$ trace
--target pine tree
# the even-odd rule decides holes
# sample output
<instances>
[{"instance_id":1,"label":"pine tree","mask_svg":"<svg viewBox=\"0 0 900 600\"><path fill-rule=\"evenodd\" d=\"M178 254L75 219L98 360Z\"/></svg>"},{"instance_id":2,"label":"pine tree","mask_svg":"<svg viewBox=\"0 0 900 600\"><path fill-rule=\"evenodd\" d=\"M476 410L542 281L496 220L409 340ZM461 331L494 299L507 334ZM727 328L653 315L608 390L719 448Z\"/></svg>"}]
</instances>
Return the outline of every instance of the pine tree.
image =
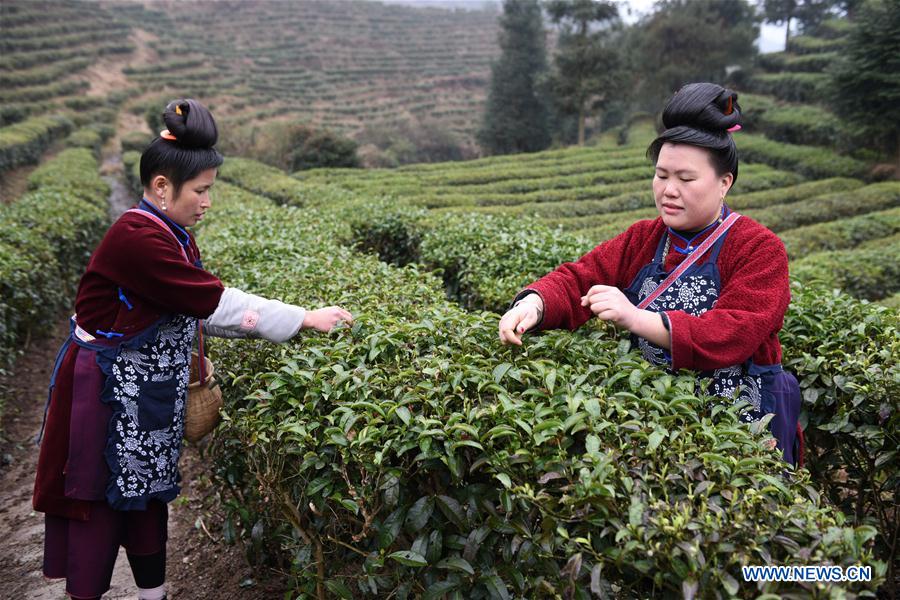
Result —
<instances>
[{"instance_id":1,"label":"pine tree","mask_svg":"<svg viewBox=\"0 0 900 600\"><path fill-rule=\"evenodd\" d=\"M489 154L500 154L537 151L547 148L551 142L548 127L547 109L536 91L536 82L547 69L542 13L537 0L504 0L503 14L499 20L500 28L498 39L502 55L492 67L492 78L482 125L477 136L483 150Z\"/></svg>"},{"instance_id":2,"label":"pine tree","mask_svg":"<svg viewBox=\"0 0 900 600\"><path fill-rule=\"evenodd\" d=\"M578 132L578 144L583 146L585 139L586 121L589 116L596 116L622 93L624 86L624 75L621 68L621 56L613 41L612 28L619 23L618 10L614 3L602 0L552 0L546 4L550 19L561 27L557 52L554 58L554 69L549 81L559 113L577 116Z\"/></svg>"},{"instance_id":3,"label":"pine tree","mask_svg":"<svg viewBox=\"0 0 900 600\"><path fill-rule=\"evenodd\" d=\"M665 0L657 3L655 12L640 22L633 32L632 68L640 75L636 97L640 110L656 111L668 97L686 83L701 81L724 82L729 66L750 66L756 54L755 40L759 32L755 10L746 0Z\"/></svg>"},{"instance_id":4,"label":"pine tree","mask_svg":"<svg viewBox=\"0 0 900 600\"><path fill-rule=\"evenodd\" d=\"M836 64L832 72L832 102L834 110L855 127L861 136L881 144L895 154L897 176L900 177L900 65L900 3L896 0L870 0L857 9L856 19L841 61Z\"/></svg>"},{"instance_id":5,"label":"pine tree","mask_svg":"<svg viewBox=\"0 0 900 600\"><path fill-rule=\"evenodd\" d=\"M826 18L832 8L840 4L841 0L762 0L762 12L765 21L776 25L783 23L786 25L785 40L785 50L789 48L791 21L796 20L800 26L801 31L811 31ZM845 3L851 8L855 0L849 0Z\"/></svg>"}]
</instances>

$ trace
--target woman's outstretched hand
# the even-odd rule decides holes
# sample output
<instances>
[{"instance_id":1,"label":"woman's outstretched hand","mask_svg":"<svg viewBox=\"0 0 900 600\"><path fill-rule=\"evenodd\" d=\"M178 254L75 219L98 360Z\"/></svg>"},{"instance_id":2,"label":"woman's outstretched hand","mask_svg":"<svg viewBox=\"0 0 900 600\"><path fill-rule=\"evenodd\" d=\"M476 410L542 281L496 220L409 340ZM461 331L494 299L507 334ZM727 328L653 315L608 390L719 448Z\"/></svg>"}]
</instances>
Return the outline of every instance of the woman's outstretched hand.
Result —
<instances>
[{"instance_id":1,"label":"woman's outstretched hand","mask_svg":"<svg viewBox=\"0 0 900 600\"><path fill-rule=\"evenodd\" d=\"M328 307L307 311L302 326L304 328L309 328L324 332L330 332L334 327L343 322L349 324L353 324L353 318L351 313L337 306Z\"/></svg>"},{"instance_id":2,"label":"woman's outstretched hand","mask_svg":"<svg viewBox=\"0 0 900 600\"><path fill-rule=\"evenodd\" d=\"M511 343L517 345L523 345L520 336L540 322L543 310L543 302L537 294L530 294L503 315L499 323L499 339L504 344Z\"/></svg>"}]
</instances>

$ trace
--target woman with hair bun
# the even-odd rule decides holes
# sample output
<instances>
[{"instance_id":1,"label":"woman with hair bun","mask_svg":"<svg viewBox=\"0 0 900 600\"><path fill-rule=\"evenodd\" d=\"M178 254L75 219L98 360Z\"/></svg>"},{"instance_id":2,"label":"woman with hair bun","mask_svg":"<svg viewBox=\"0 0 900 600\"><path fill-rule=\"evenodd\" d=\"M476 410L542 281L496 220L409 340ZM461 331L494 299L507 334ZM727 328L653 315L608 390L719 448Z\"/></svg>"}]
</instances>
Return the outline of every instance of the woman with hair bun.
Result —
<instances>
[{"instance_id":1,"label":"woman with hair bun","mask_svg":"<svg viewBox=\"0 0 900 600\"><path fill-rule=\"evenodd\" d=\"M189 99L170 102L162 114L167 128L142 153L140 169L144 198L112 225L91 257L78 289L70 335L59 352L51 381L33 498L34 509L45 513L44 576L67 579L66 592L75 599L98 598L108 590L120 544L125 547L141 600L164 599L168 503L178 495L180 476L177 465L181 449L192 343L199 327L209 335L224 337L257 337L284 343L304 328L327 332L341 322L352 322L351 314L338 306L309 310L227 287L203 267L197 245L189 228L197 224L211 205L210 192L223 158L215 148L218 135L215 120L202 103Z\"/></svg>"},{"instance_id":2,"label":"woman with hair bun","mask_svg":"<svg viewBox=\"0 0 900 600\"><path fill-rule=\"evenodd\" d=\"M781 349L778 337L790 299L787 253L779 237L760 224L729 209L725 199L738 175L738 155L731 133L740 129L741 113L737 94L711 82L684 85L670 100L663 111L664 132L651 143L647 153L656 166L652 186L659 218L637 222L620 235L601 244L575 262L563 264L519 293L499 324L500 341L520 345L523 332L565 327L574 330L594 316L628 330L648 362L671 370L692 369L711 379L710 394L750 403L741 418L751 423L772 412L770 426L786 461L795 464L802 458L802 439L798 425L800 395L796 377L780 369Z\"/></svg>"}]
</instances>

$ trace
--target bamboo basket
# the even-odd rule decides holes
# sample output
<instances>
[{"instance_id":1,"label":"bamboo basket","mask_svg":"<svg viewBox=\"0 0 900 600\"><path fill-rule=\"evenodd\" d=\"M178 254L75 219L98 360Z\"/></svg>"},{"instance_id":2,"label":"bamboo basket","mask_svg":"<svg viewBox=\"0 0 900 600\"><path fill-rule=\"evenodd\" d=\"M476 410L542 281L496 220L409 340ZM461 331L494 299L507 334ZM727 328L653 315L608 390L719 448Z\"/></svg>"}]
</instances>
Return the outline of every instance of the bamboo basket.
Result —
<instances>
[{"instance_id":1,"label":"bamboo basket","mask_svg":"<svg viewBox=\"0 0 900 600\"><path fill-rule=\"evenodd\" d=\"M223 404L221 388L217 384L214 378L214 365L207 357L203 357L203 369L200 368L200 358L197 352L192 352L189 383L186 404L184 438L191 442L197 442L213 430L220 420L220 410Z\"/></svg>"}]
</instances>

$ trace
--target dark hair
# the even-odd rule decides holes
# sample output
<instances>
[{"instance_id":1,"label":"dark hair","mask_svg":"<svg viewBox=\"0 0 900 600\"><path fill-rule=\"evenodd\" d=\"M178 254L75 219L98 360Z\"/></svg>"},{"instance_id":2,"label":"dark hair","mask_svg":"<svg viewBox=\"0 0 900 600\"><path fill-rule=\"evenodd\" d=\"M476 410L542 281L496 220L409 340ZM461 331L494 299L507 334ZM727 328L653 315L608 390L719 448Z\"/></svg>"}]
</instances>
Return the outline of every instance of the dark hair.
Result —
<instances>
[{"instance_id":1,"label":"dark hair","mask_svg":"<svg viewBox=\"0 0 900 600\"><path fill-rule=\"evenodd\" d=\"M664 109L662 118L665 129L648 147L647 156L656 164L663 143L686 144L708 149L712 164L719 176L730 172L736 182L738 174L738 154L732 137L728 129L741 124L742 116L737 93L713 83L692 83L684 86L669 100Z\"/></svg>"},{"instance_id":2,"label":"dark hair","mask_svg":"<svg viewBox=\"0 0 900 600\"><path fill-rule=\"evenodd\" d=\"M183 99L170 102L163 111L163 119L168 129L151 142L142 154L140 164L140 175L142 184L148 188L155 175L163 175L173 183L175 195L179 193L183 184L208 169L217 168L224 162L223 156L214 148L218 135L216 123L208 109L196 100Z\"/></svg>"}]
</instances>

